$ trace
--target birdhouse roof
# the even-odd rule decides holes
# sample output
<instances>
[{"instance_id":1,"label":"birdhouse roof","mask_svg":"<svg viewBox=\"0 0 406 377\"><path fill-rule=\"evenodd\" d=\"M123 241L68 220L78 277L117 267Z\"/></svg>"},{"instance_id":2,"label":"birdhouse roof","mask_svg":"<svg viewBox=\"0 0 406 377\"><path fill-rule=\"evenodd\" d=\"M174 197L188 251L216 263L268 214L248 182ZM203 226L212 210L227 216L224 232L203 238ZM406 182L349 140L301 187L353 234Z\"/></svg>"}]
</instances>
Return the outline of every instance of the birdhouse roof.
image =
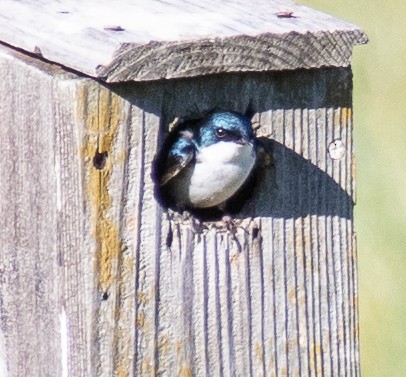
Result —
<instances>
[{"instance_id":1,"label":"birdhouse roof","mask_svg":"<svg viewBox=\"0 0 406 377\"><path fill-rule=\"evenodd\" d=\"M227 1L207 0L86 0L67 0L62 2L55 0L0 0L0 41L84 74L110 82L154 80L198 76L223 72L234 72L286 70L305 68L317 68L330 66L341 67L349 65L353 46L367 42L365 34L358 27L307 7L285 0L231 0Z\"/></svg>"}]
</instances>

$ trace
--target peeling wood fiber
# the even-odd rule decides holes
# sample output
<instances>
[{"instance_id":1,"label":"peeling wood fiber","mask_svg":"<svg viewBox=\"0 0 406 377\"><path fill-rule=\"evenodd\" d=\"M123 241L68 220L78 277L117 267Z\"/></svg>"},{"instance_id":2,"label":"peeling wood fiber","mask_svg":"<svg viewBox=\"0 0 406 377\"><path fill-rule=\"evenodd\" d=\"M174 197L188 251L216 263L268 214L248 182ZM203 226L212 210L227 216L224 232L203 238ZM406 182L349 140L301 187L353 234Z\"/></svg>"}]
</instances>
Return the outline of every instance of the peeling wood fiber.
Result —
<instances>
[{"instance_id":1,"label":"peeling wood fiber","mask_svg":"<svg viewBox=\"0 0 406 377\"><path fill-rule=\"evenodd\" d=\"M352 78L350 68L330 68L284 72L226 74L188 79L103 86L96 81L49 69L49 65L34 65L23 56L2 47L0 53L0 68L5 74L0 89L2 99L0 137L0 180L0 327L7 359L7 377L28 376L292 376L326 377L359 376L358 291L353 209L355 194L352 136ZM245 112L250 108L258 125L257 135L269 140L274 162L261 171L252 195L236 218L237 233L231 234L222 222L205 222L200 232L191 221L162 208L156 195L152 173L153 161L166 135L166 125L176 117L202 116L215 108ZM339 138L346 148L341 158L330 158L329 144Z\"/></svg>"}]
</instances>

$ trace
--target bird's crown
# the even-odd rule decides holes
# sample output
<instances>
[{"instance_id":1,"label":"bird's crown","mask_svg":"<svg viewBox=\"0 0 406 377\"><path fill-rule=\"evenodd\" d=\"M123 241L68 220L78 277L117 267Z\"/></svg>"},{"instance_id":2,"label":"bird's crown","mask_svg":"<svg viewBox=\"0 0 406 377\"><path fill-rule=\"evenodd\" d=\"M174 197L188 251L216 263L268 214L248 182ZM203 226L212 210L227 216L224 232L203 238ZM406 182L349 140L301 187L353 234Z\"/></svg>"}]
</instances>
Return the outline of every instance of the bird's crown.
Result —
<instances>
[{"instance_id":1,"label":"bird's crown","mask_svg":"<svg viewBox=\"0 0 406 377\"><path fill-rule=\"evenodd\" d=\"M254 135L251 122L249 118L238 113L232 112L215 112L204 118L200 124L199 135L199 144L202 146L207 146L222 141L228 141L240 143L245 143L252 142Z\"/></svg>"}]
</instances>

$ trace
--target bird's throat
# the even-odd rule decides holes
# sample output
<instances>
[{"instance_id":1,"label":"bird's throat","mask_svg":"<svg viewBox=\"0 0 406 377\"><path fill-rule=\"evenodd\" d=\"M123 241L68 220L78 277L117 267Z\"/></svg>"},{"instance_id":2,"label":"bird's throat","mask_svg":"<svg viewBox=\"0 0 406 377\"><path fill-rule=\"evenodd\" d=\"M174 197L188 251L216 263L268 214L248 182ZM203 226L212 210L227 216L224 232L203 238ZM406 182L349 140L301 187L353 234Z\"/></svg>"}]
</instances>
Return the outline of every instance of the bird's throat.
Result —
<instances>
[{"instance_id":1,"label":"bird's throat","mask_svg":"<svg viewBox=\"0 0 406 377\"><path fill-rule=\"evenodd\" d=\"M252 145L248 144L241 144L230 142L220 142L201 149L200 148L194 168L191 174L190 183L188 193L190 204L194 207L203 208L216 206L224 202L232 196L241 186L245 182L255 163L255 154Z\"/></svg>"}]
</instances>

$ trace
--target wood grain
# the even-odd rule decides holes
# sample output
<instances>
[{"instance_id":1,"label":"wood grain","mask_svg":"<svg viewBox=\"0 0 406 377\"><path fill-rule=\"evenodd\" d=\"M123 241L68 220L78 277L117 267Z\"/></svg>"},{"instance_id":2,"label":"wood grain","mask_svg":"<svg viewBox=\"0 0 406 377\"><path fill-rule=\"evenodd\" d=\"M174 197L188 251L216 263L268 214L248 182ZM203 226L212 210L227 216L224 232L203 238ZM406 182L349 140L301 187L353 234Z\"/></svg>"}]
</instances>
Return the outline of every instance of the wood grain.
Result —
<instances>
[{"instance_id":1,"label":"wood grain","mask_svg":"<svg viewBox=\"0 0 406 377\"><path fill-rule=\"evenodd\" d=\"M7 377L28 376L293 376L359 376L358 292L353 219L354 191L352 129L352 77L350 68L214 75L188 79L106 85L68 73L3 47L0 54L0 67L5 76L0 85L2 123L0 141L3 157L0 161L0 335L0 356L7 359ZM256 185L241 211L235 215L236 233L231 233L221 219L197 226L195 221L161 207L152 174L154 159L167 133L167 125L177 116L183 118L202 116L215 108L253 113L260 124L256 134L269 144L275 162L258 170ZM331 142L338 139L346 145L342 159L331 159L328 149Z\"/></svg>"},{"instance_id":2,"label":"wood grain","mask_svg":"<svg viewBox=\"0 0 406 377\"><path fill-rule=\"evenodd\" d=\"M322 13L286 0L257 0L253 1L234 0L220 3L214 0L204 1L190 1L172 0L163 2L158 0L138 1L122 0L113 2L105 0L92 0L85 3L79 0L60 1L1 0L0 5L0 41L35 54L40 57L73 69L81 73L100 78L109 82L130 81L144 81L162 79L188 77L224 72L266 71L329 66L349 66L353 45L367 42L365 34L357 27ZM288 12L292 17L280 17Z\"/></svg>"},{"instance_id":3,"label":"wood grain","mask_svg":"<svg viewBox=\"0 0 406 377\"><path fill-rule=\"evenodd\" d=\"M59 283L57 266L58 262L56 211L56 180L54 172L53 138L54 138L52 99L52 77L41 72L28 69L23 63L1 53L0 69L7 78L0 83L1 100L0 113L3 119L1 130L0 145L2 152L0 167L0 222L1 226L0 239L0 304L1 330L4 336L8 374L12 376L25 375L28 370L34 375L43 375L48 365L53 364L56 375L61 374L60 350L59 327L59 312L58 297ZM29 93L26 87L37 88ZM43 101L45 106L39 107L38 101Z\"/></svg>"}]
</instances>

